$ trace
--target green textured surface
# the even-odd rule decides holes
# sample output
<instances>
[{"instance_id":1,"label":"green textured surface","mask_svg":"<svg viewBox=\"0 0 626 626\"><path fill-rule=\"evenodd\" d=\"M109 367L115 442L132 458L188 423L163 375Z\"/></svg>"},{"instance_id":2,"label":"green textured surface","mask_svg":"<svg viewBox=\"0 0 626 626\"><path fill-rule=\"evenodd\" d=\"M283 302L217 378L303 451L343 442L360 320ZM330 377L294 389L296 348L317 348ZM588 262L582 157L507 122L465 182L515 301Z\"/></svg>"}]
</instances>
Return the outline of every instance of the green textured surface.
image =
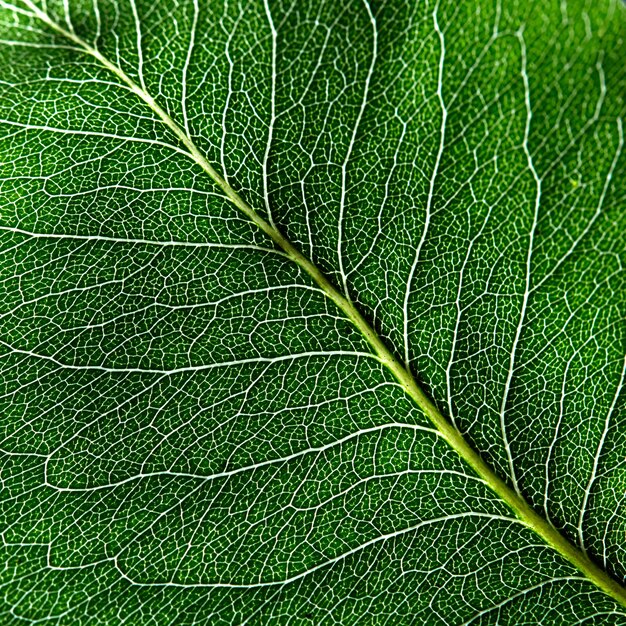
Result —
<instances>
[{"instance_id":1,"label":"green textured surface","mask_svg":"<svg viewBox=\"0 0 626 626\"><path fill-rule=\"evenodd\" d=\"M98 61L32 13L39 11L99 52L154 98L247 202L281 229L355 304L487 462L563 533L620 581L626 577L626 413L624 408L626 279L626 157L623 148L626 12L618 1L518 2L331 1L53 0L46 4L0 0L0 529L0 624L177 625L626 625L626 611L522 524L439 436L354 327L318 287L228 200L150 107Z\"/></svg>"}]
</instances>

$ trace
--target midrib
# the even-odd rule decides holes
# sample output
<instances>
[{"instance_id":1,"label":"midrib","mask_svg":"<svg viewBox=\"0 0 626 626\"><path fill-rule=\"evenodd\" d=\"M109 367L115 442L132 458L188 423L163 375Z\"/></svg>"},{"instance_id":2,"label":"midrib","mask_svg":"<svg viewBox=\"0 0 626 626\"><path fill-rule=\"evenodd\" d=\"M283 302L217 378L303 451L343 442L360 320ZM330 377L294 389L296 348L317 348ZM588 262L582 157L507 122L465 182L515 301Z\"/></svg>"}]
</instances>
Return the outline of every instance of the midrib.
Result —
<instances>
[{"instance_id":1,"label":"midrib","mask_svg":"<svg viewBox=\"0 0 626 626\"><path fill-rule=\"evenodd\" d=\"M55 22L29 0L23 0L35 17L72 42L110 71L148 106L176 136L186 148L190 157L214 180L231 202L280 247L290 259L309 275L361 333L381 363L388 368L407 394L425 414L445 441L459 454L498 497L508 505L518 519L542 538L544 542L558 552L599 588L626 608L626 589L591 560L530 506L528 502L516 492L490 468L459 432L442 414L421 389L409 369L402 364L387 347L373 327L368 323L355 306L332 284L315 264L298 250L279 230L256 212L213 167L185 132L154 99L146 90L138 85L118 66L111 62L98 51L74 34Z\"/></svg>"}]
</instances>

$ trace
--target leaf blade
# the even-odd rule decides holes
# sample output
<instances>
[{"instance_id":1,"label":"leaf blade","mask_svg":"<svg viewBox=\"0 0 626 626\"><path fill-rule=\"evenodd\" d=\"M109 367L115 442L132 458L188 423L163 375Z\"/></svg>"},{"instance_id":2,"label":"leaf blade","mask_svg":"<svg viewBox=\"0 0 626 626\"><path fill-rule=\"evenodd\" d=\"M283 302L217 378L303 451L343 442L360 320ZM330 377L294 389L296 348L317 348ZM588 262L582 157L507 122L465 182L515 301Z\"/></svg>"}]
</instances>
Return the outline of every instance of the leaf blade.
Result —
<instances>
[{"instance_id":1,"label":"leaf blade","mask_svg":"<svg viewBox=\"0 0 626 626\"><path fill-rule=\"evenodd\" d=\"M131 342L124 338L125 333L122 329L119 334L120 338L120 344L113 346L114 350L112 353L110 348L109 351L104 351L103 354L106 358L110 358L111 354L114 354L116 349L121 356L123 361L124 358L128 359L130 355L131 360L135 359L135 360L139 359L138 363L141 362L142 354L143 352L145 358L146 353L148 355L147 348L140 343L136 351L136 354L133 356L132 352L129 353L128 348ZM330 327L326 327L330 330L323 331L323 337L327 335L329 331L336 337L335 341L337 342L337 345L346 344L345 337L340 337L340 333L337 332L339 328L332 328L333 324L339 324L339 322L334 321L334 316L330 313L329 317L331 321ZM154 354L159 354L159 352L167 353L169 350L171 353L171 348L167 347L173 345L173 344L164 343L159 346L158 343L155 351L155 346L154 337L150 339L150 343L151 347L150 351L153 355L149 358L154 358ZM172 557L173 562L178 559L181 564L183 561L188 559L193 562L193 559L189 559L189 552L183 554L184 560L180 555L180 554L176 557ZM173 554L177 554L175 545L176 546L177 541L176 538L170 538L169 547L168 549L174 550ZM158 550L159 548L154 546L150 549L150 542L139 550L148 550L148 554L153 553L150 551ZM116 459L125 458L120 452L111 454L111 459L114 463ZM155 370L157 371L151 372L150 370L141 372L137 371L134 373L141 374L153 374L157 375L163 372L159 370ZM263 264L259 264L259 272L264 273L267 271L265 266L267 265L267 261L264 260ZM232 344L226 349L231 351L236 348L241 349L244 344ZM289 278L294 284L300 280L302 280L302 276L294 276ZM196 557L196 567L206 567L206 563L203 563L202 558L198 563L198 559ZM192 273L193 262L189 265L189 269L180 271L184 273L186 271L187 275L193 274ZM426 508L424 503L420 501L420 505L416 507L417 511L422 511ZM165 265L171 269L173 266L173 261L169 258L165 264ZM268 347L267 343L262 340L262 336L259 336L262 346L266 351ZM140 559L135 561L135 564L142 562L146 562L146 557L139 558L138 556L134 557ZM292 338L298 335L303 331L294 332L292 328L291 334ZM79 350L76 354L80 353L81 351L84 352L87 344L82 346L79 346ZM429 493L432 497L432 491L428 491L433 489L433 487L426 487L426 493ZM382 528L378 528L378 531L381 536L386 536ZM207 353L201 353L200 359L207 359ZM173 130L174 134L177 135L177 131L172 125L168 124L171 130ZM308 557L304 556L298 558L302 558L304 562L305 560L313 558L310 554ZM326 550L331 550L336 549L330 545L326 544ZM182 564L178 567L174 569L175 572L178 573L181 571ZM448 607L446 611L452 611L452 613L448 613L448 615L453 615L455 610ZM184 362L184 351L177 357L179 361L182 357ZM116 333L111 333L110 330L107 334L108 338L111 338ZM281 568L280 562L276 562L274 565L275 568ZM364 366L360 363L358 372L362 372ZM428 619L436 619L434 614L430 613ZM316 303L313 308L319 310L321 305ZM569 577L566 576L564 579L570 582L573 580L571 576ZM215 553L215 562L218 562L219 555ZM272 321L276 322L276 320L272 320L270 315L267 321L272 323ZM351 344L357 340L353 338L347 343ZM199 506L202 507L202 504L206 505L206 500L203 500ZM394 516L398 516L399 514L397 511L390 515ZM111 470L105 470L102 474L103 477L109 471ZM372 275L372 272L365 272L364 275ZM100 139L115 139L109 137L105 138L100 136ZM290 566L289 562L282 565L285 567ZM532 585L532 589L538 588L536 584ZM312 336L306 343L310 341L315 341ZM167 565L167 560L165 560L160 563ZM99 259L98 263L102 266L102 259ZM193 571L193 566L189 566L189 571ZM245 554L245 550L253 548L244 548L242 553ZM141 309L138 309L136 313L141 314ZM195 509L191 509L194 511L192 517L195 517L196 513L195 514ZM467 511L467 514L471 516L472 515L471 511ZM367 537L367 533L360 535L363 537ZM550 559L546 558L546 563L550 563ZM442 457L446 457L442 452L439 453ZM419 423L419 418L415 417L414 419ZM71 463L67 466L70 468L70 472L72 471L71 467ZM495 514L493 513L486 514L486 513L484 514L493 516ZM274 555L270 554L269 557L274 559ZM204 521L201 514L199 520ZM158 576L158 572L154 572L154 576ZM145 284L140 286L145 290ZM285 322L284 316L283 314L283 319L279 321ZM521 595L520 597L526 595L520 591ZM367 613L361 613L361 616L367 615ZM193 179L194 185L196 184L195 177ZM181 261L177 259L176 263L181 263ZM167 524L166 526L162 532L167 530ZM181 530L185 531L185 524ZM72 524L69 524L68 529L72 527ZM118 561L118 557L115 558L116 564ZM289 319L290 324L293 324L292 320ZM137 338L134 335L132 338L134 340ZM352 306L348 302L346 306ZM174 323L174 327L176 327L178 323ZM192 495L195 493L192 489L191 494ZM72 541L71 540L68 533L68 540ZM361 542L367 544L367 540ZM179 134L177 138L182 139ZM48 341L51 341L55 338L53 337ZM71 329L73 333L76 329ZM174 363L176 363L176 358L174 358ZM323 536L319 538L323 541ZM81 549L85 550L85 545ZM485 499L485 496L482 496L482 499ZM141 271L145 273L145 269ZM93 350L93 346L89 349ZM109 372L113 374L117 372ZM126 373L130 374L133 372L128 372ZM414 515L416 511L412 511ZM348 531L348 535L349 535L351 531ZM319 546L316 550L320 550ZM254 564L254 560L252 559L252 563ZM244 230L241 230L243 235ZM184 266L184 261L181 266ZM181 295L178 295L179 300ZM249 350L249 347L244 349ZM79 549L78 553L74 553L77 554L81 551ZM477 515L475 512L472 514ZM445 518L448 519L449 515ZM385 516L381 519L384 520ZM345 189L345 186L341 188ZM254 245L253 243L248 245ZM61 263L63 258L61 257ZM311 315L307 316L311 318ZM42 332L39 329L38 332ZM188 357L189 355L192 353L188 353ZM288 543L285 545L289 545L289 541ZM252 554L256 554L254 551ZM336 511L334 514L337 515ZM83 515L80 519L82 520ZM169 117L166 113L165 115ZM322 309L324 308L322 304ZM141 367L139 369L144 369ZM366 454L362 456L367 456ZM306 471L311 471L310 469ZM396 524L398 521L396 519ZM506 532L511 532L510 530ZM328 313L325 314L328 316ZM498 533L495 534L498 536ZM529 542L532 544L532 541ZM171 355L169 358L171 359ZM138 369L135 367L134 369ZM198 427L196 424L196 428ZM106 509L106 505L104 508ZM106 550L106 546L104 549ZM331 518L332 520L332 513ZM143 100L146 101L146 99ZM254 237L254 235L251 236ZM350 315L347 316L350 317ZM172 322L166 322L171 323ZM185 333L182 334L185 335ZM332 364L331 367L332 370ZM87 465L84 466L87 467ZM455 490L451 489L453 491ZM197 527L200 528L200 526ZM363 533L363 531L360 532ZM290 540L293 541L293 539ZM602 602L599 603L602 604ZM589 607L586 608L589 609ZM41 130L43 129L38 129ZM285 270L280 270L283 271ZM157 274L158 276L158 271ZM145 275L144 278L145 280ZM318 333L319 335L319 330ZM80 344L80 339L79 342ZM195 342L190 342L193 343ZM158 357L157 360L158 362ZM185 461L188 462L190 461ZM357 483L358 485L358 480ZM401 520L401 515L400 518ZM438 518L433 518L436 519ZM171 521L170 524L171 526ZM184 531L183 534L184 536ZM245 558L244 561L245 563ZM554 622L557 623L559 622Z\"/></svg>"}]
</instances>

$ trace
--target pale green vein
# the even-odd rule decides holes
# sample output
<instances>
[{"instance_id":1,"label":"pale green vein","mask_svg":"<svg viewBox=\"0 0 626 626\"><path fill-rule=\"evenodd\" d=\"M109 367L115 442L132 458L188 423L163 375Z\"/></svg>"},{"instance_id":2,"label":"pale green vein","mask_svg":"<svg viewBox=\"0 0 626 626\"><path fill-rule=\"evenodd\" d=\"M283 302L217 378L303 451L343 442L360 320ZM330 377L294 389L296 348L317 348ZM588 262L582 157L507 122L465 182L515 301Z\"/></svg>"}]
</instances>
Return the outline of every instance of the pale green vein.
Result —
<instances>
[{"instance_id":1,"label":"pale green vein","mask_svg":"<svg viewBox=\"0 0 626 626\"><path fill-rule=\"evenodd\" d=\"M440 524L461 519L484 519L488 522L495 521L514 523L518 523L509 517L494 514L468 511L421 521L409 527L396 531L379 535L332 558L318 564L306 570L280 580L260 581L246 584L226 582L199 583L161 582L146 583L137 581L127 574L119 563L119 556L111 559L121 576L126 580L135 585L145 587L172 587L229 588L233 589L244 588L248 589L270 587L277 585L285 585L299 580L335 563L345 560L350 556L358 553L367 548L383 542L418 530L433 525Z\"/></svg>"}]
</instances>

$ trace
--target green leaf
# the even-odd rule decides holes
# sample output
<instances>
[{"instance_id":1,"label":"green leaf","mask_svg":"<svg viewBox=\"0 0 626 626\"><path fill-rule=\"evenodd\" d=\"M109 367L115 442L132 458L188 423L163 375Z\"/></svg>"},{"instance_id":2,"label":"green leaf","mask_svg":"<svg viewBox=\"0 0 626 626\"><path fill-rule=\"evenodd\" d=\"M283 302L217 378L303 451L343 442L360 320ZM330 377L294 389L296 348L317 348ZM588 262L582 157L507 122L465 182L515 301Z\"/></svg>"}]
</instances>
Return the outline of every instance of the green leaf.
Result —
<instances>
[{"instance_id":1,"label":"green leaf","mask_svg":"<svg viewBox=\"0 0 626 626\"><path fill-rule=\"evenodd\" d=\"M1 624L115 625L626 624L626 551L625 273L625 8L616 0L527 1L275 0L237 2L198 0L0 0L0 217L1 573Z\"/></svg>"}]
</instances>

